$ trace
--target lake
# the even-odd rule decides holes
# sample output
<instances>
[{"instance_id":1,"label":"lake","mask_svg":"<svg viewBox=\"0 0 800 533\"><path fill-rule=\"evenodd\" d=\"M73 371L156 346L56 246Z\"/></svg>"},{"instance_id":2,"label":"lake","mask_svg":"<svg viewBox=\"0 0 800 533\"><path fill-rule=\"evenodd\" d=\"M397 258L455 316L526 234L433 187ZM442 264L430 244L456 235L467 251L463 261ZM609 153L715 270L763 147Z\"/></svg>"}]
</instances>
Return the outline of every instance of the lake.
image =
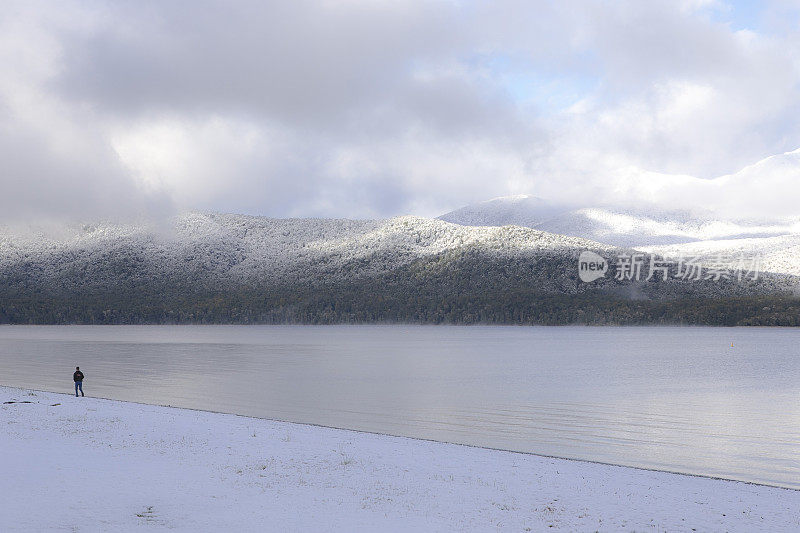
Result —
<instances>
[{"instance_id":1,"label":"lake","mask_svg":"<svg viewBox=\"0 0 800 533\"><path fill-rule=\"evenodd\" d=\"M72 393L72 372L78 364L87 376L83 386L87 395L208 410L664 470L723 477L800 489L800 330L762 328L410 326L0 326L0 384Z\"/></svg>"}]
</instances>

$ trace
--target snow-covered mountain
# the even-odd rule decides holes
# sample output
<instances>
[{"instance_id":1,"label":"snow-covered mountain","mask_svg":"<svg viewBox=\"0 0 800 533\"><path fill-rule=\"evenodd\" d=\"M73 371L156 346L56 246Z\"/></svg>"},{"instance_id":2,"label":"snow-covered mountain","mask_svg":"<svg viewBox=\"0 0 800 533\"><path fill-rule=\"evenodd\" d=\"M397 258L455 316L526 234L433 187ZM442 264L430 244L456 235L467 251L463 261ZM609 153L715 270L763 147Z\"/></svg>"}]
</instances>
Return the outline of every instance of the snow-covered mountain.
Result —
<instances>
[{"instance_id":1,"label":"snow-covered mountain","mask_svg":"<svg viewBox=\"0 0 800 533\"><path fill-rule=\"evenodd\" d=\"M559 209L538 198L513 196L483 202L442 215L440 219L462 224L487 226L520 225L552 233L582 238L613 246L636 249L674 259L690 257L704 263L732 266L739 262L757 263L761 271L800 276L800 218L788 218L773 220L725 220L714 217L710 214L684 211L665 211L659 212L629 209L591 207L574 209ZM774 164L784 164L783 159Z\"/></svg>"},{"instance_id":2,"label":"snow-covered mountain","mask_svg":"<svg viewBox=\"0 0 800 533\"><path fill-rule=\"evenodd\" d=\"M608 250L612 247L577 238L557 235L522 227L468 227L420 217L404 216L386 220L284 219L208 213L190 213L176 217L168 226L97 224L72 226L55 234L42 230L29 230L23 233L8 227L0 232L0 275L7 285L70 286L76 290L86 284L100 286L118 283L121 275L131 282L142 281L169 283L180 280L188 284L211 284L217 286L268 283L292 283L323 279L349 279L391 271L421 258L450 253L477 251L494 257L552 255L575 257L583 249Z\"/></svg>"},{"instance_id":3,"label":"snow-covered mountain","mask_svg":"<svg viewBox=\"0 0 800 533\"><path fill-rule=\"evenodd\" d=\"M439 219L463 225L488 226L518 225L558 234L579 237L621 247L639 247L687 243L700 241L762 238L800 234L800 218L767 221L765 220L726 220L715 218L708 212L668 211L598 207L568 208L551 205L539 198L523 195L497 198L475 204L441 215Z\"/></svg>"},{"instance_id":4,"label":"snow-covered mountain","mask_svg":"<svg viewBox=\"0 0 800 533\"><path fill-rule=\"evenodd\" d=\"M470 205L442 215L440 219L463 225L488 226L518 225L552 233L583 238L615 246L640 249L675 257L693 254L705 260L727 256L758 257L769 271L797 275L800 271L800 212L794 192L800 182L800 149L768 157L737 172L712 179L701 179L690 176L649 173L646 180L629 180L621 185L650 200L632 208L610 207L606 205L561 206L551 204L539 198L525 195L502 197ZM657 209L652 207L652 201L674 205L695 206L680 210Z\"/></svg>"},{"instance_id":5,"label":"snow-covered mountain","mask_svg":"<svg viewBox=\"0 0 800 533\"><path fill-rule=\"evenodd\" d=\"M24 232L10 228L0 229L0 279L4 290L19 291L30 289L80 292L89 289L117 290L141 287L194 290L200 288L226 289L249 286L282 286L348 282L392 274L417 263L413 276L462 275L465 268L474 279L492 275L489 264L503 265L499 271L526 277L529 286L547 292L576 292L577 256L589 249L610 259L626 251L621 248L579 237L564 235L518 226L467 226L409 215L383 220L307 219L277 219L252 216L194 212L175 217L166 226L98 223L61 228L58 232L30 229ZM732 241L746 246L748 255L765 250L782 250L770 256L769 264L781 273L800 274L800 269L793 267L795 255L800 254L800 238L775 237L770 241L762 239L743 239ZM686 250L709 256L706 249L696 244L640 247L666 256L675 256ZM563 213L541 226L570 220ZM586 220L598 220L592 210L582 210ZM612 223L629 220L617 214Z\"/></svg>"},{"instance_id":6,"label":"snow-covered mountain","mask_svg":"<svg viewBox=\"0 0 800 533\"><path fill-rule=\"evenodd\" d=\"M225 322L364 321L380 320L437 322L562 323L585 321L596 323L682 321L682 304L686 299L703 302L705 311L691 315L702 323L753 321L753 310L717 317L714 301L719 298L737 297L758 298L788 293L795 284L791 276L771 276L744 282L687 281L672 275L663 280L626 279L613 276L615 257L632 252L606 244L519 226L465 226L439 220L408 216L381 220L285 219L209 213L187 213L161 225L94 223L58 229L0 228L0 322L51 323ZM578 257L589 249L609 261L609 274L586 284L578 279ZM794 319L793 310L781 311L779 324ZM667 302L668 308L634 303L644 301Z\"/></svg>"},{"instance_id":7,"label":"snow-covered mountain","mask_svg":"<svg viewBox=\"0 0 800 533\"><path fill-rule=\"evenodd\" d=\"M731 239L718 239L663 246L646 246L638 248L645 252L676 260L680 258L692 258L704 264L724 266L728 268L734 268L741 263L745 263L762 272L800 276L800 234L793 233L785 235Z\"/></svg>"},{"instance_id":8,"label":"snow-covered mountain","mask_svg":"<svg viewBox=\"0 0 800 533\"><path fill-rule=\"evenodd\" d=\"M637 247L688 243L702 241L764 238L800 234L800 219L787 219L779 221L729 220L716 219L705 214L691 213L683 211L663 212L658 213L608 208L582 208L563 213L534 227L549 232L582 237L618 246Z\"/></svg>"}]
</instances>

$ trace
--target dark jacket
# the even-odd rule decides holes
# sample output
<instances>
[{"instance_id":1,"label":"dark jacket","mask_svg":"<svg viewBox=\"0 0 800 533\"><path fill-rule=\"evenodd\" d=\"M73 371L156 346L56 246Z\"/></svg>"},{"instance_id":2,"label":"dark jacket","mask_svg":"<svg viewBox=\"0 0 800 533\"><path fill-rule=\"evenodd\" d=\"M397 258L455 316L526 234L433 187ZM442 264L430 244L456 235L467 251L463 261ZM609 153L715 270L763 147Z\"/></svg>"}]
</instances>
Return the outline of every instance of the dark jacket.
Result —
<instances>
[{"instance_id":1,"label":"dark jacket","mask_svg":"<svg viewBox=\"0 0 800 533\"><path fill-rule=\"evenodd\" d=\"M74 372L73 377L74 381L77 382L81 381L84 379L84 375L81 371L77 370L79 371Z\"/></svg>"}]
</instances>

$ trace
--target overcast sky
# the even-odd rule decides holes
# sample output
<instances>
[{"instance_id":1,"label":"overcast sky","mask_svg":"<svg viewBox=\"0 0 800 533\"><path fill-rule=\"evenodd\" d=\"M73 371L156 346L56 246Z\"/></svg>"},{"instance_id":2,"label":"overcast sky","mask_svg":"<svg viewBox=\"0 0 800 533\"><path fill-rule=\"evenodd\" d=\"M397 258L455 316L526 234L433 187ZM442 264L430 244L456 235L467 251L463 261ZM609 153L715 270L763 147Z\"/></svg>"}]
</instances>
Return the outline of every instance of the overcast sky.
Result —
<instances>
[{"instance_id":1,"label":"overcast sky","mask_svg":"<svg viewBox=\"0 0 800 533\"><path fill-rule=\"evenodd\" d=\"M647 0L467 1L367 0L48 2L6 0L0 13L0 209L2 218L75 216L90 217L200 209L279 216L383 217L409 213L430 216L491 197L524 193L576 204L652 202L663 207L714 204L732 211L799 214L800 154L772 166L766 179L758 172L710 181L774 155L800 148L800 1Z\"/></svg>"}]
</instances>

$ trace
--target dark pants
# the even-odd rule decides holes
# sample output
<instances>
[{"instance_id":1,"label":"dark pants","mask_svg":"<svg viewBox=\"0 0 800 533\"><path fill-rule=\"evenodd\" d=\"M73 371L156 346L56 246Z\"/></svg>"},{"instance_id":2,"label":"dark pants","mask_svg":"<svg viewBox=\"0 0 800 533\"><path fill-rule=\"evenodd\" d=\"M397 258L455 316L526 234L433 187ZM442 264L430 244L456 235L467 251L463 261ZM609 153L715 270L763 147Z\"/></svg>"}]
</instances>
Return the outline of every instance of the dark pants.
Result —
<instances>
[{"instance_id":1,"label":"dark pants","mask_svg":"<svg viewBox=\"0 0 800 533\"><path fill-rule=\"evenodd\" d=\"M80 389L80 392L81 396L85 396L84 395L82 388L82 381L76 381L75 384L75 393L76 397L78 396L78 392Z\"/></svg>"}]
</instances>

